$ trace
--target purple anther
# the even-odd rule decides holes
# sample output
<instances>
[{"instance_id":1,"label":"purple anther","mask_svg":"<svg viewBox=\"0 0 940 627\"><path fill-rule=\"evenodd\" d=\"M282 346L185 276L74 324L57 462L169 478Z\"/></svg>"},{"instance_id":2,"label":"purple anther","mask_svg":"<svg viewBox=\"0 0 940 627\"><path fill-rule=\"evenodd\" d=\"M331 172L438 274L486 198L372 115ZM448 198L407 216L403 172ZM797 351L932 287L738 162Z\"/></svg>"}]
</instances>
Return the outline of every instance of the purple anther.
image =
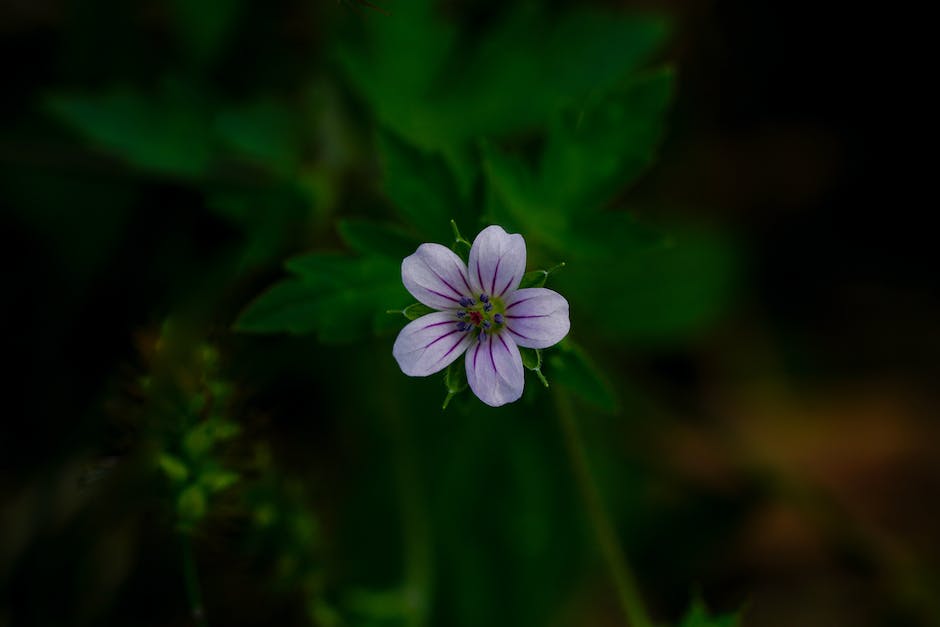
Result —
<instances>
[{"instance_id":1,"label":"purple anther","mask_svg":"<svg viewBox=\"0 0 940 627\"><path fill-rule=\"evenodd\" d=\"M491 327L491 323L488 321L484 320L482 323L483 328L488 329Z\"/></svg>"},{"instance_id":2,"label":"purple anther","mask_svg":"<svg viewBox=\"0 0 940 627\"><path fill-rule=\"evenodd\" d=\"M472 299L467 297L462 297L459 302L460 306L467 307L471 306L476 302Z\"/></svg>"},{"instance_id":3,"label":"purple anther","mask_svg":"<svg viewBox=\"0 0 940 627\"><path fill-rule=\"evenodd\" d=\"M484 311L488 312L492 310L492 303L487 302L484 306Z\"/></svg>"},{"instance_id":4,"label":"purple anther","mask_svg":"<svg viewBox=\"0 0 940 627\"><path fill-rule=\"evenodd\" d=\"M481 344L483 342L485 335L485 333L483 329L481 329L478 335L478 340Z\"/></svg>"},{"instance_id":5,"label":"purple anther","mask_svg":"<svg viewBox=\"0 0 940 627\"><path fill-rule=\"evenodd\" d=\"M468 313L464 310L458 310L456 314L458 318L462 318L466 316L467 314Z\"/></svg>"},{"instance_id":6,"label":"purple anther","mask_svg":"<svg viewBox=\"0 0 940 627\"><path fill-rule=\"evenodd\" d=\"M482 303L488 303L489 301L489 297L487 294L483 293L484 294L481 294L479 298Z\"/></svg>"},{"instance_id":7,"label":"purple anther","mask_svg":"<svg viewBox=\"0 0 940 627\"><path fill-rule=\"evenodd\" d=\"M493 318L497 325L498 324L503 324L503 315L499 313L496 313Z\"/></svg>"},{"instance_id":8,"label":"purple anther","mask_svg":"<svg viewBox=\"0 0 940 627\"><path fill-rule=\"evenodd\" d=\"M456 324L458 332L459 331L466 331L470 329L471 327L472 326L462 321L458 321Z\"/></svg>"}]
</instances>

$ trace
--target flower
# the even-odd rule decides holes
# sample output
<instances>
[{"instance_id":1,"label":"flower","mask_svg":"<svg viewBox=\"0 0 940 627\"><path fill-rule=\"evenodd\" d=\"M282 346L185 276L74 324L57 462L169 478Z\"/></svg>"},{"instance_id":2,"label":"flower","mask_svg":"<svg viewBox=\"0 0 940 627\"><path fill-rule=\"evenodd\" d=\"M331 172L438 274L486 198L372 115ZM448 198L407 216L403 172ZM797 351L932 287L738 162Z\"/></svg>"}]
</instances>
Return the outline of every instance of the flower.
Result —
<instances>
[{"instance_id":1,"label":"flower","mask_svg":"<svg viewBox=\"0 0 940 627\"><path fill-rule=\"evenodd\" d=\"M466 370L469 386L484 403L493 407L519 400L524 384L524 369L518 346L539 349L554 345L566 336L570 327L568 301L556 292L543 288L517 289L525 271L526 247L522 235L506 233L500 226L492 225L480 232L472 244L469 255L469 268L453 251L439 244L425 243L402 262L402 280L405 287L419 302L438 311L418 318L404 327L395 341L392 352L403 372L409 376L427 376L441 371L466 352Z\"/></svg>"}]
</instances>

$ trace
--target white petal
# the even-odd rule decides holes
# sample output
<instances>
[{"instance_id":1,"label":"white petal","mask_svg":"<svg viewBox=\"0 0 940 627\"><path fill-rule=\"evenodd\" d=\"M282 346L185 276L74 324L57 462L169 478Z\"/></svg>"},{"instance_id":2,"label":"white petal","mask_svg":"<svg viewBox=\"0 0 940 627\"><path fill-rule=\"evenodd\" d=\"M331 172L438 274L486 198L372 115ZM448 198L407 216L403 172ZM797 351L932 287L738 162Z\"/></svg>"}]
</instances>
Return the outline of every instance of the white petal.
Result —
<instances>
[{"instance_id":1,"label":"white petal","mask_svg":"<svg viewBox=\"0 0 940 627\"><path fill-rule=\"evenodd\" d=\"M453 312L435 312L421 317L405 326L399 334L393 346L393 355L404 373L410 376L426 376L442 370L463 354L475 336L472 332L458 330L457 325L459 321Z\"/></svg>"},{"instance_id":2,"label":"white petal","mask_svg":"<svg viewBox=\"0 0 940 627\"><path fill-rule=\"evenodd\" d=\"M530 348L546 348L560 342L570 330L569 305L566 299L554 291L544 288L527 288L514 291L506 299L506 310L504 316L507 331L518 345Z\"/></svg>"},{"instance_id":3,"label":"white petal","mask_svg":"<svg viewBox=\"0 0 940 627\"><path fill-rule=\"evenodd\" d=\"M483 293L493 296L503 296L517 287L525 271L526 257L526 248L524 238L518 234L508 234L502 227L494 225L486 228L478 234L473 243L469 255L469 278L476 297Z\"/></svg>"},{"instance_id":4,"label":"white petal","mask_svg":"<svg viewBox=\"0 0 940 627\"><path fill-rule=\"evenodd\" d=\"M463 261L451 250L439 244L427 243L419 246L415 253L405 258L402 263L402 280L405 287L419 302L436 309L456 309L461 298L471 296L471 288Z\"/></svg>"},{"instance_id":5,"label":"white petal","mask_svg":"<svg viewBox=\"0 0 940 627\"><path fill-rule=\"evenodd\" d=\"M515 343L506 333L494 334L484 337L483 342L474 342L466 354L466 370L469 385L475 394L486 404L495 407L518 400L522 395L524 383L524 372L521 356Z\"/></svg>"}]
</instances>

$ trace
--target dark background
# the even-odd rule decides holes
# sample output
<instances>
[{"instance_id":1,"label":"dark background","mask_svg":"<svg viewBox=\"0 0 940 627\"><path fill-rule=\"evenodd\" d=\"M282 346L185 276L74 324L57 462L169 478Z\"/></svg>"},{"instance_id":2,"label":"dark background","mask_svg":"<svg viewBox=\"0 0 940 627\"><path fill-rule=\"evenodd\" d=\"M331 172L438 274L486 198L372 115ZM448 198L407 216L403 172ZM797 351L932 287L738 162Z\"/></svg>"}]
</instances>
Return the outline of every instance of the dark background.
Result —
<instances>
[{"instance_id":1,"label":"dark background","mask_svg":"<svg viewBox=\"0 0 940 627\"><path fill-rule=\"evenodd\" d=\"M528 377L526 398L507 410L488 410L467 391L441 414L441 381L407 379L389 356L398 318L372 335L338 343L310 334L237 333L231 326L256 295L284 276L282 260L309 251L355 249L335 229L344 216L393 220L422 242L422 227L395 213L395 193L385 188L376 132L389 122L336 53L342 46L368 47L385 22L408 14L403 2L381 4L391 15L352 2L241 3L218 47L210 42L216 1L189 15L170 3L7 1L0 9L0 160L6 347L4 430L0 438L0 625L192 624L183 565L192 546L209 624L622 625L555 423L552 393ZM548 282L572 300L572 335L592 358L588 384L571 375L563 350L544 372L574 394L594 471L654 618L678 625L696 594L720 615L739 611L745 626L940 625L938 516L936 251L920 192L919 85L906 35L918 18L877 9L765 2L614 2L592 5L596 11L654 10L670 17L672 34L646 65L675 64L675 89L657 161L605 201L668 234L705 233L716 252L678 266L719 267L720 279L673 273L663 283L728 286L676 295L709 301L702 314L667 329L640 317L645 292L607 273L578 274L578 253L531 245L530 269L566 257L571 268ZM205 107L193 93L212 93L208 109L248 100L275 101L291 112L283 136L303 136L282 169L265 150L241 152L236 138L206 172L188 151L135 160L62 112L62 95L103 93L115 86L151 95L159 111L165 76L177 80L188 108ZM463 80L462 52L482 43L515 7L452 1L437 7L443 23L459 24L455 84ZM202 468L231 470L239 478L195 507L153 463L168 450ZM195 452L185 442L195 423L215 417L241 430ZM458 222L470 238L495 216L478 185ZM516 155L539 150L539 133L522 127L487 137ZM421 63L400 46L401 56L379 62L393 88ZM578 307L624 311L627 327L596 325ZM535 6L547 24L566 19L570 6L549 1ZM121 137L152 122L129 113ZM186 408L194 397L217 400L212 410ZM203 126L183 121L195 142ZM249 212L225 202L248 197ZM577 289L585 275L598 289Z\"/></svg>"}]
</instances>

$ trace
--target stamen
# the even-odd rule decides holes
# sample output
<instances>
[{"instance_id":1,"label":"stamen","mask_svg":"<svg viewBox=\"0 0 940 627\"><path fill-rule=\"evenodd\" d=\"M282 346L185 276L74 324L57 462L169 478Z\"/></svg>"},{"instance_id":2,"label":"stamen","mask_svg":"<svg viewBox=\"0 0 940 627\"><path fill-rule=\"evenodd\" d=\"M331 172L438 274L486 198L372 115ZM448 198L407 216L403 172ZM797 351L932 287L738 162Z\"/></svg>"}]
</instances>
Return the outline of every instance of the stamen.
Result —
<instances>
[{"instance_id":1,"label":"stamen","mask_svg":"<svg viewBox=\"0 0 940 627\"><path fill-rule=\"evenodd\" d=\"M496 313L493 318L495 323L501 325L503 324L503 315L499 313Z\"/></svg>"},{"instance_id":2,"label":"stamen","mask_svg":"<svg viewBox=\"0 0 940 627\"><path fill-rule=\"evenodd\" d=\"M466 331L470 329L471 325L467 323L462 321L457 321L456 326L458 331Z\"/></svg>"},{"instance_id":3,"label":"stamen","mask_svg":"<svg viewBox=\"0 0 940 627\"><path fill-rule=\"evenodd\" d=\"M456 314L458 318L462 318L466 316L467 314L468 313L464 310L458 310Z\"/></svg>"},{"instance_id":4,"label":"stamen","mask_svg":"<svg viewBox=\"0 0 940 627\"><path fill-rule=\"evenodd\" d=\"M467 307L471 306L476 302L472 299L467 297L462 297L459 302L460 306Z\"/></svg>"},{"instance_id":5,"label":"stamen","mask_svg":"<svg viewBox=\"0 0 940 627\"><path fill-rule=\"evenodd\" d=\"M491 323L489 321L485 320L482 323L483 328L488 329L491 327Z\"/></svg>"},{"instance_id":6,"label":"stamen","mask_svg":"<svg viewBox=\"0 0 940 627\"><path fill-rule=\"evenodd\" d=\"M484 306L484 311L488 312L493 309L491 308L493 307L492 303L488 302L486 302Z\"/></svg>"},{"instance_id":7,"label":"stamen","mask_svg":"<svg viewBox=\"0 0 940 627\"><path fill-rule=\"evenodd\" d=\"M489 296L484 293L479 296L481 302L485 304L489 302Z\"/></svg>"}]
</instances>

